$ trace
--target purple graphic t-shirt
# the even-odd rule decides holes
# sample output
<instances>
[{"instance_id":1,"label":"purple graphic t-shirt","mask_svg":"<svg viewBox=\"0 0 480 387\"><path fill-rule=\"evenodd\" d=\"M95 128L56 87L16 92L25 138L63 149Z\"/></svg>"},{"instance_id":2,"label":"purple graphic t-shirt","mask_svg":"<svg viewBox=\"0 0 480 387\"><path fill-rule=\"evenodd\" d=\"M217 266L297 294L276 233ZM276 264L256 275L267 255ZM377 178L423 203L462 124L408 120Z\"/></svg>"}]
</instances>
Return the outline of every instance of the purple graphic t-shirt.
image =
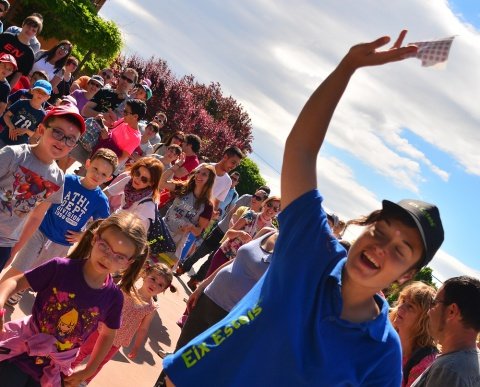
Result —
<instances>
[{"instance_id":1,"label":"purple graphic t-shirt","mask_svg":"<svg viewBox=\"0 0 480 387\"><path fill-rule=\"evenodd\" d=\"M123 294L109 277L104 287L99 289L93 289L87 285L83 275L83 266L86 260L73 260L66 258L55 258L25 273L25 275L31 287L37 294L32 309L32 319L40 332L50 334L56 338L58 351L69 350L81 346L91 333L96 330L99 322L103 322L109 328L117 330L120 326L121 312L123 304ZM14 361L23 369L32 375L41 375L42 367L48 363L48 359L43 363L33 357L21 356Z\"/></svg>"}]
</instances>

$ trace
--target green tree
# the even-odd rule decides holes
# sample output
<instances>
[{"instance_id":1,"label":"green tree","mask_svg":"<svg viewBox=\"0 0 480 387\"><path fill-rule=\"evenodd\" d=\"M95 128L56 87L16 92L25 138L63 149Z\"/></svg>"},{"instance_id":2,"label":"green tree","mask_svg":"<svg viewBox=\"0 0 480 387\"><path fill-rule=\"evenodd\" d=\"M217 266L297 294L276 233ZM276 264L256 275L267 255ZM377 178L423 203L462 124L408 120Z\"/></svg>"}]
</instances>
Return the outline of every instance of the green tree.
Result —
<instances>
[{"instance_id":1,"label":"green tree","mask_svg":"<svg viewBox=\"0 0 480 387\"><path fill-rule=\"evenodd\" d=\"M429 267L424 267L415 275L412 281L421 281L436 288L437 288L436 284L433 281L433 270ZM398 283L394 283L384 292L391 307L397 301L400 291L410 282L408 282L401 286Z\"/></svg>"},{"instance_id":2,"label":"green tree","mask_svg":"<svg viewBox=\"0 0 480 387\"><path fill-rule=\"evenodd\" d=\"M261 176L259 168L257 164L248 157L243 159L240 165L236 169L241 175L240 181L236 188L236 189L240 196L244 194L250 194L254 193L259 186L266 185L265 179Z\"/></svg>"},{"instance_id":3,"label":"green tree","mask_svg":"<svg viewBox=\"0 0 480 387\"><path fill-rule=\"evenodd\" d=\"M80 61L79 69L89 74L96 72L100 69L109 65L120 53L123 44L120 30L114 22L105 20L98 15L90 0L22 0L16 2L7 16L8 24L21 25L24 18L34 12L40 13L44 18L44 26L40 36L46 38L67 39L75 45L73 53Z\"/></svg>"}]
</instances>

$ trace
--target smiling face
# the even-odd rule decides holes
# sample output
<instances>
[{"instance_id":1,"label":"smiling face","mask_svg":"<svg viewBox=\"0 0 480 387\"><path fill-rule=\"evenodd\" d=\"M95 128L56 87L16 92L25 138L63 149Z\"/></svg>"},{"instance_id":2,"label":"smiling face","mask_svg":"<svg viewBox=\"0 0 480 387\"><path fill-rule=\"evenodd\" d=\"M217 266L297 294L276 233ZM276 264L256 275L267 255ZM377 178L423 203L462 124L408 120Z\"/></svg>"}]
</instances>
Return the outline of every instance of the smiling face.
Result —
<instances>
[{"instance_id":1,"label":"smiling face","mask_svg":"<svg viewBox=\"0 0 480 387\"><path fill-rule=\"evenodd\" d=\"M233 156L229 157L226 155L224 155L220 163L219 164L222 170L227 173L231 172L234 169L239 166L242 160L239 156Z\"/></svg>"},{"instance_id":2,"label":"smiling face","mask_svg":"<svg viewBox=\"0 0 480 387\"><path fill-rule=\"evenodd\" d=\"M265 218L270 220L280 212L280 201L276 200L272 200L268 201L264 204L262 209L262 213Z\"/></svg>"},{"instance_id":3,"label":"smiling face","mask_svg":"<svg viewBox=\"0 0 480 387\"><path fill-rule=\"evenodd\" d=\"M5 78L9 76L13 73L15 69L14 65L10 63L0 62L0 76L1 78Z\"/></svg>"},{"instance_id":4,"label":"smiling face","mask_svg":"<svg viewBox=\"0 0 480 387\"><path fill-rule=\"evenodd\" d=\"M138 169L132 170L131 177L132 175L132 186L137 190L145 189L151 185L151 174L149 170L145 167L141 166Z\"/></svg>"},{"instance_id":5,"label":"smiling face","mask_svg":"<svg viewBox=\"0 0 480 387\"><path fill-rule=\"evenodd\" d=\"M76 141L80 138L80 131L78 126L61 117L54 117L46 126L42 123L38 126L37 131L41 136L38 146L36 148L35 155L45 162L51 162L48 160L57 160L66 156L72 150L75 145L71 146L67 146L64 139L60 140L54 139L53 128L59 133L62 132L63 136L67 136Z\"/></svg>"},{"instance_id":6,"label":"smiling face","mask_svg":"<svg viewBox=\"0 0 480 387\"><path fill-rule=\"evenodd\" d=\"M200 168L195 174L195 182L196 186L202 186L206 184L207 183L210 176L213 172L206 168Z\"/></svg>"},{"instance_id":7,"label":"smiling face","mask_svg":"<svg viewBox=\"0 0 480 387\"><path fill-rule=\"evenodd\" d=\"M370 225L352 245L349 251L347 263L345 269L349 278L360 286L371 289L372 294L387 287L393 282L399 279L408 272L414 273L414 267L419 261L423 254L424 249L422 240L418 229L407 226L401 221L392 218L385 220L379 220Z\"/></svg>"}]
</instances>

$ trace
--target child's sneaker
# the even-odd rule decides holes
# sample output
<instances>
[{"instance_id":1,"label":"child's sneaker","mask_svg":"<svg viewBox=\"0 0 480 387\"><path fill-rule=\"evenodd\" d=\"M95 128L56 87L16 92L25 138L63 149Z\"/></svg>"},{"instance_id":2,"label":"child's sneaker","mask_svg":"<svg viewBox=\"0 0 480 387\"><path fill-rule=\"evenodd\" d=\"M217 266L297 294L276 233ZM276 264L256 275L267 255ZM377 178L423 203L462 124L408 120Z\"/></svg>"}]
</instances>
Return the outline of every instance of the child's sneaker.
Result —
<instances>
[{"instance_id":1,"label":"child's sneaker","mask_svg":"<svg viewBox=\"0 0 480 387\"><path fill-rule=\"evenodd\" d=\"M6 300L6 304L13 307L13 306L17 305L22 298L25 291L26 290L22 290L22 291L16 293L9 297L7 301Z\"/></svg>"}]
</instances>

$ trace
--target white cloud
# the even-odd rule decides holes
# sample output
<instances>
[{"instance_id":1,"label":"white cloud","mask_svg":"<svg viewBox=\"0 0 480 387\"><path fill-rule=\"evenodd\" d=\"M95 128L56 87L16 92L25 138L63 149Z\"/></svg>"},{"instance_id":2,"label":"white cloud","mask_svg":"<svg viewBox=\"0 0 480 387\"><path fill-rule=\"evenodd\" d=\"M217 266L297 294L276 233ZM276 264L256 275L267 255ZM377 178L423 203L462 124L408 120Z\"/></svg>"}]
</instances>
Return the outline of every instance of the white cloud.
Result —
<instances>
[{"instance_id":1,"label":"white cloud","mask_svg":"<svg viewBox=\"0 0 480 387\"><path fill-rule=\"evenodd\" d=\"M285 139L304 103L313 90L333 68L348 47L360 41L369 41L386 33L394 35L403 28L409 28L408 42L456 35L446 69L441 71L421 67L420 62L415 59L379 68L359 70L336 112L326 139L327 143L350 154L355 164L364 166L397 187L409 190L421 198L426 184L437 183L442 190L454 192L451 176L461 170L480 177L480 113L477 94L480 87L480 35L478 30L465 23L450 11L446 0L429 1L415 0L392 1L386 0L325 0L320 2L249 0L238 2L195 1L158 3L153 0L109 0L102 11L104 15L116 14L121 26L125 26L129 52L137 51L146 56L154 54L166 59L179 76L192 73L202 82L219 81L224 91L239 100L251 116L254 127L255 151L275 168L270 167L258 160L271 186L278 186L278 177ZM359 183L352 167L333 157L334 151L320 156L319 183L328 207L347 218L367 213L378 206L379 201L370 181ZM460 219L452 219L460 224L468 224Z\"/></svg>"}]
</instances>

